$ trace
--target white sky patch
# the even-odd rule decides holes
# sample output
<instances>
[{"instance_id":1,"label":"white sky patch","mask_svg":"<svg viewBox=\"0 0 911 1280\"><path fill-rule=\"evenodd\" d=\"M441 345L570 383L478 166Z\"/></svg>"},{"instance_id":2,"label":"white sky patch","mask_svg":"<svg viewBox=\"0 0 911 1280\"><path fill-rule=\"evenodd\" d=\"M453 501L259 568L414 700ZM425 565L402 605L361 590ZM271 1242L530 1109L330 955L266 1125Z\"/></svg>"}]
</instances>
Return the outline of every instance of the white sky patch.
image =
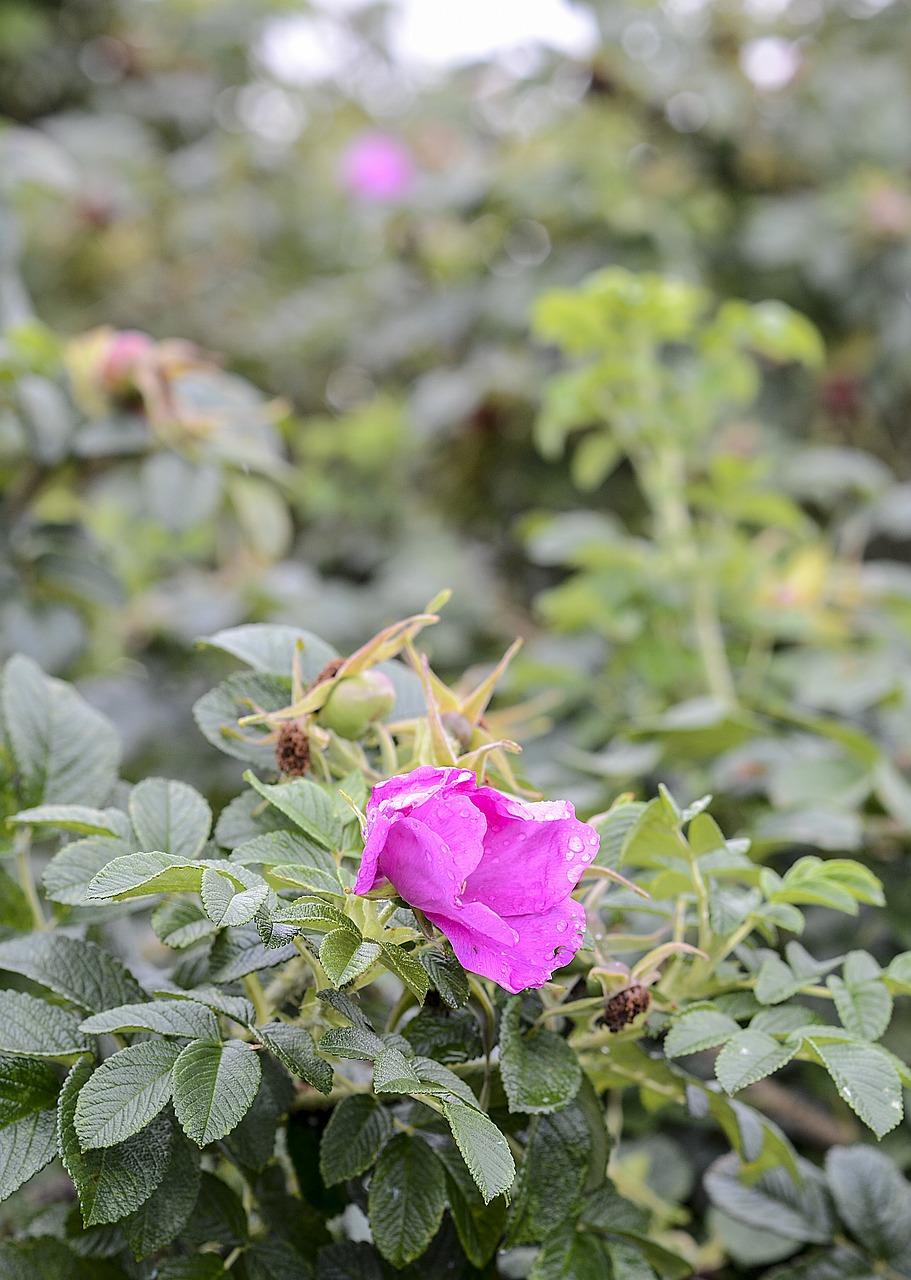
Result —
<instances>
[{"instance_id":1,"label":"white sky patch","mask_svg":"<svg viewBox=\"0 0 911 1280\"><path fill-rule=\"evenodd\" d=\"M800 49L796 43L776 35L751 40L744 44L740 52L740 64L745 75L759 89L772 92L782 89L789 83L799 69L801 61Z\"/></svg>"},{"instance_id":2,"label":"white sky patch","mask_svg":"<svg viewBox=\"0 0 911 1280\"><path fill-rule=\"evenodd\" d=\"M397 62L418 72L489 60L516 50L543 45L576 57L585 57L598 46L599 34L593 15L565 0L457 0L391 0L390 47ZM302 85L332 77L350 67L358 46L346 29L345 15L365 6L370 0L318 0L319 8L306 13L286 14L270 19L264 27L256 52L261 62L274 75L289 84Z\"/></svg>"}]
</instances>

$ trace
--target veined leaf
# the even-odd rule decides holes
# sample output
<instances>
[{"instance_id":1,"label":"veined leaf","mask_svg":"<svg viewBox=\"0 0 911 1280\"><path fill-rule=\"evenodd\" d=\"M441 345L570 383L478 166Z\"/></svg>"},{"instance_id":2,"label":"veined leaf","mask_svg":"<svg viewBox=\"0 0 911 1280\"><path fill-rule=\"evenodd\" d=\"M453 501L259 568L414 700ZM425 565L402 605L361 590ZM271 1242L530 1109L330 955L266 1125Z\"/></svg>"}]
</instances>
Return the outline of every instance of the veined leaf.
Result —
<instances>
[{"instance_id":1,"label":"veined leaf","mask_svg":"<svg viewBox=\"0 0 911 1280\"><path fill-rule=\"evenodd\" d=\"M0 943L0 969L21 974L90 1012L99 1012L112 1006L143 1001L147 995L135 978L117 958L95 943L57 933L39 934L35 933L25 938L13 938Z\"/></svg>"},{"instance_id":2,"label":"veined leaf","mask_svg":"<svg viewBox=\"0 0 911 1280\"><path fill-rule=\"evenodd\" d=\"M400 1132L389 1142L382 1153L371 1181L368 1203L370 1225L377 1248L393 1267L400 1268L415 1260L426 1250L441 1223L446 1201L445 1171L438 1158L422 1138Z\"/></svg>"},{"instance_id":3,"label":"veined leaf","mask_svg":"<svg viewBox=\"0 0 911 1280\"><path fill-rule=\"evenodd\" d=\"M138 1132L160 1113L170 1099L172 1087L171 1073L181 1049L164 1039L132 1044L114 1054L99 1065L80 1090L74 1114L76 1132L83 1151L94 1148L114 1146Z\"/></svg>"},{"instance_id":4,"label":"veined leaf","mask_svg":"<svg viewBox=\"0 0 911 1280\"><path fill-rule=\"evenodd\" d=\"M205 845L212 824L212 813L207 801L192 787L182 782L160 778L147 778L134 787L129 797L129 813L140 847L147 851L162 851L175 857L190 860L197 858Z\"/></svg>"},{"instance_id":5,"label":"veined leaf","mask_svg":"<svg viewBox=\"0 0 911 1280\"><path fill-rule=\"evenodd\" d=\"M318 785L301 777L279 785L263 784L252 772L248 771L244 776L249 785L271 804L298 826L304 833L318 844L330 850L337 848L341 838L342 830L340 819L330 796Z\"/></svg>"},{"instance_id":6,"label":"veined leaf","mask_svg":"<svg viewBox=\"0 0 911 1280\"><path fill-rule=\"evenodd\" d=\"M393 1134L393 1124L389 1111L369 1095L355 1095L343 1099L333 1111L320 1141L320 1169L325 1186L332 1186L357 1176L372 1166L383 1147Z\"/></svg>"},{"instance_id":7,"label":"veined leaf","mask_svg":"<svg viewBox=\"0 0 911 1280\"><path fill-rule=\"evenodd\" d=\"M260 1084L261 1066L257 1055L248 1044L237 1040L220 1043L198 1040L183 1049L176 1061L173 1071L173 1101L178 1118L186 1134L201 1147L227 1135L240 1121L251 1105Z\"/></svg>"},{"instance_id":8,"label":"veined leaf","mask_svg":"<svg viewBox=\"0 0 911 1280\"><path fill-rule=\"evenodd\" d=\"M80 1016L57 1005L53 1005L27 994L3 989L0 993L0 1053L66 1061L85 1054L89 1043L79 1030Z\"/></svg>"},{"instance_id":9,"label":"veined leaf","mask_svg":"<svg viewBox=\"0 0 911 1280\"><path fill-rule=\"evenodd\" d=\"M87 1033L97 1035L109 1033L147 1031L175 1037L218 1039L220 1034L217 1019L208 1007L189 999L163 999L140 1004L124 1005L90 1017L83 1022L80 1029Z\"/></svg>"}]
</instances>

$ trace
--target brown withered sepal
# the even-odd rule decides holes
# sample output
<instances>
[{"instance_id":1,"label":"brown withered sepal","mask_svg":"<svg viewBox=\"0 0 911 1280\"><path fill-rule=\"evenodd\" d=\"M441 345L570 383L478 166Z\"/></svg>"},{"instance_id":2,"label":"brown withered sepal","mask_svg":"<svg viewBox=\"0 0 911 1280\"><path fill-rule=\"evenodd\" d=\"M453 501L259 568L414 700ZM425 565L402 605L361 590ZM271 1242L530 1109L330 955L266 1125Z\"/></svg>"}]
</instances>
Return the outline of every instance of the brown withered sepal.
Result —
<instances>
[{"instance_id":1,"label":"brown withered sepal","mask_svg":"<svg viewBox=\"0 0 911 1280\"><path fill-rule=\"evenodd\" d=\"M618 992L607 1000L601 1019L602 1023L613 1033L619 1032L632 1023L636 1017L648 1011L651 1006L651 995L648 989L639 984L634 984Z\"/></svg>"},{"instance_id":2,"label":"brown withered sepal","mask_svg":"<svg viewBox=\"0 0 911 1280\"><path fill-rule=\"evenodd\" d=\"M277 766L282 774L292 777L302 777L310 770L311 752L308 737L298 722L291 721L282 723L278 729L275 753Z\"/></svg>"}]
</instances>

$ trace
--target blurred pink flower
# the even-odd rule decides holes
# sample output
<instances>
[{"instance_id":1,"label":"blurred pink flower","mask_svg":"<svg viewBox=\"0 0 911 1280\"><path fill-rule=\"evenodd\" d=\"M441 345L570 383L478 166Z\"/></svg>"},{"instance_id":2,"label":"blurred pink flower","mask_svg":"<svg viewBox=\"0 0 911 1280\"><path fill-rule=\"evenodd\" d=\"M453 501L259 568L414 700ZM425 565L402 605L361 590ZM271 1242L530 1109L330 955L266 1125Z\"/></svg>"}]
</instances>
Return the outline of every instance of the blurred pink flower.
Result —
<instances>
[{"instance_id":1,"label":"blurred pink flower","mask_svg":"<svg viewBox=\"0 0 911 1280\"><path fill-rule=\"evenodd\" d=\"M405 901L422 912L446 935L464 968L492 979L512 993L545 984L555 970L567 965L580 946L585 924L584 908L569 895L598 851L599 837L593 828L575 817L572 805L565 801L529 803L514 799L488 786L478 786L471 770L423 767L407 775L394 777L375 786L367 806L367 841L354 892L363 894L388 882Z\"/></svg>"},{"instance_id":2,"label":"blurred pink flower","mask_svg":"<svg viewBox=\"0 0 911 1280\"><path fill-rule=\"evenodd\" d=\"M361 135L347 148L342 157L340 174L343 185L350 193L371 201L382 202L393 202L408 195L414 185L415 169L410 151L400 139L393 135L378 133L366 133Z\"/></svg>"}]
</instances>

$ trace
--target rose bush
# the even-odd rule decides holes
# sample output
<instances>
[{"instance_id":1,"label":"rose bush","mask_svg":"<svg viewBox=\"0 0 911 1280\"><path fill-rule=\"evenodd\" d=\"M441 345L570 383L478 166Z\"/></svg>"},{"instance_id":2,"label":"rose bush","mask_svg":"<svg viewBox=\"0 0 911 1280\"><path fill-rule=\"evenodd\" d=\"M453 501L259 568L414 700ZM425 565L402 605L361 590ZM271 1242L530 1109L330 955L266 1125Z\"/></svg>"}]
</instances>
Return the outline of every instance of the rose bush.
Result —
<instances>
[{"instance_id":1,"label":"rose bush","mask_svg":"<svg viewBox=\"0 0 911 1280\"><path fill-rule=\"evenodd\" d=\"M507 796L488 786L478 786L474 773L464 769L423 767L375 786L367 807L367 840L354 892L364 895L387 882L446 935L464 968L492 979L512 993L543 986L555 970L564 967L580 948L585 927L585 910L570 895L598 850L599 838L593 827L575 817L573 806L566 801L527 803Z\"/></svg>"}]
</instances>

